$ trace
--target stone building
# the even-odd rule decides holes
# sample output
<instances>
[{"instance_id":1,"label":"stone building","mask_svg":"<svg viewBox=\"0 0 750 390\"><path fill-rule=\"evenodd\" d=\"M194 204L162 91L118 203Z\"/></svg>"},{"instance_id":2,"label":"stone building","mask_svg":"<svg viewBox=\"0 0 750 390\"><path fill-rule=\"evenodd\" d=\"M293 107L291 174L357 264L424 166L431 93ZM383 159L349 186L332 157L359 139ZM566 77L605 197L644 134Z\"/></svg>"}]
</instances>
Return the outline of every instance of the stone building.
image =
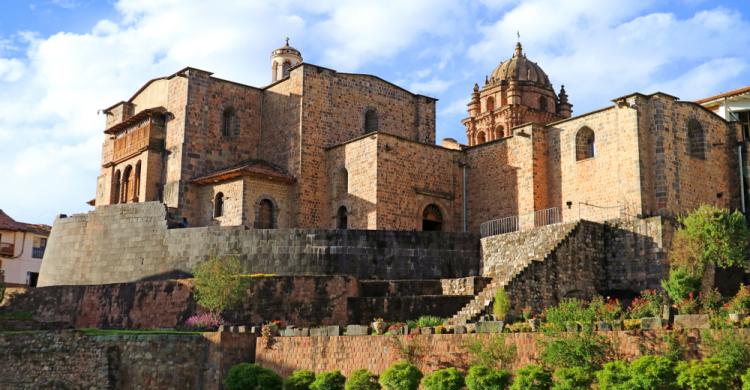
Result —
<instances>
[{"instance_id":1,"label":"stone building","mask_svg":"<svg viewBox=\"0 0 750 390\"><path fill-rule=\"evenodd\" d=\"M744 207L740 186L738 143L745 141L739 126L699 104L662 93L647 95L636 93L613 99L608 107L574 117L564 86L557 93L542 68L526 57L519 42L511 58L498 64L481 88L476 84L469 98L465 145L449 139L435 145L435 98L415 94L373 75L344 73L302 62L302 54L288 44L271 53L272 83L264 87L254 87L214 77L211 73L190 67L148 82L131 97L104 110L107 118L95 206L156 200L167 205L175 222L185 218L189 226L244 226L248 228L286 228L477 231L487 235L580 219L599 221L626 216L641 217L682 213L704 203L733 208Z\"/></svg>"},{"instance_id":2,"label":"stone building","mask_svg":"<svg viewBox=\"0 0 750 390\"><path fill-rule=\"evenodd\" d=\"M18 222L0 210L0 281L12 286L36 286L51 226Z\"/></svg>"}]
</instances>

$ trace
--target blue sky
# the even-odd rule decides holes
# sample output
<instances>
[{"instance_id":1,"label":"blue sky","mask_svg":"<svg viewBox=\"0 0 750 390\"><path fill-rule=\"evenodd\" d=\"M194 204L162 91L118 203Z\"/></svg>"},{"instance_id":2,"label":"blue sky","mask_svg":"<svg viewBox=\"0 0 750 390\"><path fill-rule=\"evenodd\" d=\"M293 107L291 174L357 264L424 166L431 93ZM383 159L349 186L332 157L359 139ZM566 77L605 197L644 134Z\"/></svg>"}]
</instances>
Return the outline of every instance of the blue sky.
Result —
<instances>
[{"instance_id":1,"label":"blue sky","mask_svg":"<svg viewBox=\"0 0 750 390\"><path fill-rule=\"evenodd\" d=\"M212 71L219 77L262 87L270 81L269 53L289 36L306 61L343 71L375 74L415 92L438 98L437 138L450 137L465 141L461 120L474 82L480 83L500 61L510 56L519 30L527 57L540 64L556 88L565 85L576 115L611 104L609 99L636 91L646 93L661 90L688 101L750 84L750 1L666 0L613 1L589 0L414 0L252 1L230 0L44 0L36 1L0 0L0 173L0 207L20 221L50 224L55 214L87 211L86 201L95 196L104 118L96 111L129 97L148 79L168 74L188 65Z\"/></svg>"}]
</instances>

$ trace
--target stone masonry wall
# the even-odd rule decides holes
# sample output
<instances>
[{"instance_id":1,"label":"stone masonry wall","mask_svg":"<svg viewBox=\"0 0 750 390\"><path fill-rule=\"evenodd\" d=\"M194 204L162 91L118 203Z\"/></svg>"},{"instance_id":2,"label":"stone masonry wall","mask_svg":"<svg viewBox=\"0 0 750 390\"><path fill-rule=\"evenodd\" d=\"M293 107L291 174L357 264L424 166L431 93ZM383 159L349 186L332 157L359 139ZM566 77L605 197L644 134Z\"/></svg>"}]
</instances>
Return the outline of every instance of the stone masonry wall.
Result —
<instances>
[{"instance_id":1,"label":"stone masonry wall","mask_svg":"<svg viewBox=\"0 0 750 390\"><path fill-rule=\"evenodd\" d=\"M473 234L433 232L277 229L273 230L257 230L240 227L208 227L167 230L165 205L155 202L100 207L91 213L56 219L46 250L39 281L40 286L75 284L98 284L131 282L146 279L173 277L188 274L196 264L213 256L237 255L248 273L270 273L282 275L349 275L362 278L383 279L434 279L473 276L478 274L479 249L478 238Z\"/></svg>"},{"instance_id":2,"label":"stone masonry wall","mask_svg":"<svg viewBox=\"0 0 750 390\"><path fill-rule=\"evenodd\" d=\"M30 289L10 295L0 306L0 311L25 312L32 313L35 321L42 323L55 323L59 326L79 328L95 327L100 328L128 328L145 329L174 328L182 326L189 317L204 310L195 304L191 279L161 281L85 286L55 286ZM236 324L259 324L275 320L298 326L343 325L349 322L349 298L360 296L357 279L344 276L275 276L252 278L240 308L224 313L226 320Z\"/></svg>"},{"instance_id":3,"label":"stone masonry wall","mask_svg":"<svg viewBox=\"0 0 750 390\"><path fill-rule=\"evenodd\" d=\"M240 362L254 360L256 337L246 334L212 333L189 335L133 335L87 336L73 331L0 335L0 364L3 368L0 378L0 388L26 389L55 388L132 389L156 388L163 389L219 389L222 378L231 366Z\"/></svg>"},{"instance_id":4,"label":"stone masonry wall","mask_svg":"<svg viewBox=\"0 0 750 390\"><path fill-rule=\"evenodd\" d=\"M379 374L396 361L403 359L401 348L407 346L417 350L417 365L425 373L451 366L466 369L470 363L466 344L475 340L486 340L493 336L489 334L448 334L444 335L378 336L302 337L289 337L275 338L272 348L267 348L267 339L257 338L256 362L285 376L296 370L307 369L317 372L333 370L341 370L344 375L349 375L353 370L364 368ZM664 332L645 331L647 332L605 332L601 334L610 340L616 349L616 355L623 359L630 359L646 354L658 352L664 348ZM515 369L538 360L540 352L538 341L541 336L537 333L512 333L505 336L506 345L516 345L517 357L511 367ZM688 348L699 353L702 349L700 331L689 331L688 335L693 344Z\"/></svg>"}]
</instances>

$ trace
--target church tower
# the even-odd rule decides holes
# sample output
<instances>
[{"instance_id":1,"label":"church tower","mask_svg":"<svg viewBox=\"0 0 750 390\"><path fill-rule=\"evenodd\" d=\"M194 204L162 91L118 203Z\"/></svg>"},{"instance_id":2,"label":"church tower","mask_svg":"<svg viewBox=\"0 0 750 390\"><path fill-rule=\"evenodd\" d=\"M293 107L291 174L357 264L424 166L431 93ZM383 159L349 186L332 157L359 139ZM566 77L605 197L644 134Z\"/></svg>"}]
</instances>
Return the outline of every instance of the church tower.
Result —
<instances>
[{"instance_id":1,"label":"church tower","mask_svg":"<svg viewBox=\"0 0 750 390\"><path fill-rule=\"evenodd\" d=\"M289 39L287 36L286 41L284 46L273 51L271 55L272 67L272 82L275 82L289 76L289 69L303 61L300 51L294 48L289 45Z\"/></svg>"},{"instance_id":2,"label":"church tower","mask_svg":"<svg viewBox=\"0 0 750 390\"><path fill-rule=\"evenodd\" d=\"M545 72L534 62L527 59L520 42L517 42L513 56L509 59L501 62L485 80L481 88L475 83L468 107L469 117L461 121L466 127L468 145L472 146L510 136L512 128L530 122L545 124L570 117L572 113L572 105L568 103L566 92L563 86L558 97Z\"/></svg>"}]
</instances>

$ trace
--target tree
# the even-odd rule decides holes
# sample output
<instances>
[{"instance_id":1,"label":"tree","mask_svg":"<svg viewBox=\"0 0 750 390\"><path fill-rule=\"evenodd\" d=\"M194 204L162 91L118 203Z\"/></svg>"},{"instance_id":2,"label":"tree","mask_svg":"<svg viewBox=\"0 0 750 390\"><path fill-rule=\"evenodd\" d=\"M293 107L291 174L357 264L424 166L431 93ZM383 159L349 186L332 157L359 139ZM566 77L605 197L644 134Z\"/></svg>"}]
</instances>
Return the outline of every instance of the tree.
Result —
<instances>
[{"instance_id":1,"label":"tree","mask_svg":"<svg viewBox=\"0 0 750 390\"><path fill-rule=\"evenodd\" d=\"M750 232L747 227L743 216L739 211L732 212L709 205L703 205L679 220L682 226L675 234L670 261L674 264L681 264L696 267L701 267L707 264L712 264L722 268L737 266L748 267L747 251Z\"/></svg>"},{"instance_id":2,"label":"tree","mask_svg":"<svg viewBox=\"0 0 750 390\"><path fill-rule=\"evenodd\" d=\"M215 257L197 265L193 270L196 302L216 315L223 311L235 306L241 302L245 292L245 285L240 276L242 269L240 262L236 257L227 257L221 258Z\"/></svg>"}]
</instances>

